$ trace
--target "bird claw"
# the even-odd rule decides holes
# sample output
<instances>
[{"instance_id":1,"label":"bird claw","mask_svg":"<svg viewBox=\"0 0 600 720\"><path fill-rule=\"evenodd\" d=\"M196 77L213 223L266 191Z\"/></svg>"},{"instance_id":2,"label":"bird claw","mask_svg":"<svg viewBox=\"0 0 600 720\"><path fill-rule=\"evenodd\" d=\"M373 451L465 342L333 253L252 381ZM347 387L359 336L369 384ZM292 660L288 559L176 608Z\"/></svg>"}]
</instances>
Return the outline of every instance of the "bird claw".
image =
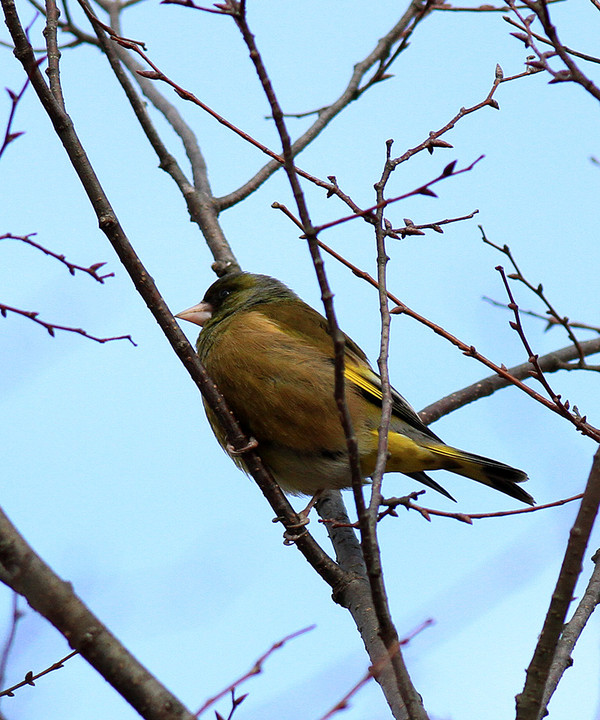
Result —
<instances>
[{"instance_id":1,"label":"bird claw","mask_svg":"<svg viewBox=\"0 0 600 720\"><path fill-rule=\"evenodd\" d=\"M307 533L305 526L310 523L309 514L311 510L321 496L323 491L321 490L315 493L305 508L298 513L298 522L286 526L286 530L284 533L284 545L292 545L303 535ZM272 520L275 522L283 521L285 518L277 517ZM302 529L301 533L295 533L292 531Z\"/></svg>"},{"instance_id":2,"label":"bird claw","mask_svg":"<svg viewBox=\"0 0 600 720\"><path fill-rule=\"evenodd\" d=\"M227 453L231 456L239 456L244 454L257 448L259 444L255 438L251 437L246 445L241 448L237 449L232 446L229 442L226 446Z\"/></svg>"},{"instance_id":3,"label":"bird claw","mask_svg":"<svg viewBox=\"0 0 600 720\"><path fill-rule=\"evenodd\" d=\"M305 517L302 521L289 526L286 530L283 535L283 545L288 546L293 545L297 540L307 533L305 526L309 523L309 519ZM295 529L299 529L301 530L297 533L291 531Z\"/></svg>"}]
</instances>

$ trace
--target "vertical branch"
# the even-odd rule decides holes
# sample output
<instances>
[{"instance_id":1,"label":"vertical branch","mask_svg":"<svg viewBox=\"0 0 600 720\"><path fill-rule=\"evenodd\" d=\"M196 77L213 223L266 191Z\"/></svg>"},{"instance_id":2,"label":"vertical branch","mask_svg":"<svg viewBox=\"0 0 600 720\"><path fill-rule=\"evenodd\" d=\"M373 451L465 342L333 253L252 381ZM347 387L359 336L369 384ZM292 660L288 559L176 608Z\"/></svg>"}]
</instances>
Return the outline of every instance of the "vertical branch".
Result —
<instances>
[{"instance_id":1,"label":"vertical branch","mask_svg":"<svg viewBox=\"0 0 600 720\"><path fill-rule=\"evenodd\" d=\"M571 654L589 619L600 602L600 550L597 550L592 559L595 566L587 587L571 619L564 627L550 671L537 720L542 720L547 714L547 706L561 679L566 669L573 664Z\"/></svg>"},{"instance_id":2,"label":"vertical branch","mask_svg":"<svg viewBox=\"0 0 600 720\"><path fill-rule=\"evenodd\" d=\"M595 454L587 484L576 519L570 533L566 551L542 630L532 659L528 668L524 689L516 698L517 711L516 720L536 720L542 709L542 700L559 639L563 630L566 614L572 601L577 580L581 572L583 557L600 505L600 447Z\"/></svg>"},{"instance_id":3,"label":"vertical branch","mask_svg":"<svg viewBox=\"0 0 600 720\"><path fill-rule=\"evenodd\" d=\"M333 295L327 280L317 238L295 168L291 141L280 105L278 101L252 34L246 20L244 3L237 4L234 0L228 0L228 4L232 9L232 15L250 52L250 56L270 106L272 114L282 145L285 171L289 181L317 275L330 332L333 339L335 356L335 395L342 424L346 436L352 479L352 485L360 505L364 506L357 440L353 430L351 418L345 400L344 356L345 352L345 341L336 319L333 304Z\"/></svg>"},{"instance_id":4,"label":"vertical branch","mask_svg":"<svg viewBox=\"0 0 600 720\"><path fill-rule=\"evenodd\" d=\"M377 204L375 230L377 253L377 282L380 308L381 326L380 353L378 359L378 366L382 383L382 406L376 467L372 479L372 492L369 510L374 529L376 526L376 520L382 497L381 488L382 477L387 463L388 445L388 436L392 407L392 401L388 367L389 340L390 336L390 316L386 283L386 271L389 258L386 251L385 243L386 233L384 227L384 212L385 204L384 191L387 180L392 169L390 162L391 151L393 140L388 140L386 144L386 161L381 180L375 186Z\"/></svg>"},{"instance_id":5,"label":"vertical branch","mask_svg":"<svg viewBox=\"0 0 600 720\"><path fill-rule=\"evenodd\" d=\"M397 688L411 720L426 720L427 716L420 696L412 684L401 653L398 637L391 618L383 581L376 535L374 529L369 522L363 496L357 440L353 430L351 418L345 399L344 362L345 346L344 337L336 321L332 300L333 296L326 278L317 238L293 162L294 158L290 139L282 112L254 39L246 20L244 2L237 3L233 0L228 0L227 4L245 42L271 108L273 118L282 143L285 170L289 180L317 274L331 334L333 338L335 354L335 395L347 443L352 479L352 486L358 510L363 548L375 611L380 628L379 632L392 662Z\"/></svg>"},{"instance_id":6,"label":"vertical branch","mask_svg":"<svg viewBox=\"0 0 600 720\"><path fill-rule=\"evenodd\" d=\"M48 65L47 71L51 92L64 111L65 106L60 79L60 71L59 64L61 55L58 47L57 36L57 29L60 14L56 4L55 0L46 0L46 24L43 32L46 42Z\"/></svg>"}]
</instances>

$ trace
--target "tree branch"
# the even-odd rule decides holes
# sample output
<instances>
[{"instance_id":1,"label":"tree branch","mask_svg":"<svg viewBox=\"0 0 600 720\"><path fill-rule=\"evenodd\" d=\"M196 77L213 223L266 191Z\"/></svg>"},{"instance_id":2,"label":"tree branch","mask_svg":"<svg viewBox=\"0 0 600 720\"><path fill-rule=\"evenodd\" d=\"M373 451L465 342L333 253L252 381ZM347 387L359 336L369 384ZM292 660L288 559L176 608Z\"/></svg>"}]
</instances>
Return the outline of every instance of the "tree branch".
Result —
<instances>
[{"instance_id":1,"label":"tree branch","mask_svg":"<svg viewBox=\"0 0 600 720\"><path fill-rule=\"evenodd\" d=\"M318 117L311 127L292 144L290 150L294 158L313 141L345 107L358 98L367 88L372 86L373 78L361 88L361 83L366 75L375 65L384 63L393 53L394 46L399 43L403 46L417 26L430 12L431 0L412 0L404 15L388 33L380 39L371 53L361 61L354 65L352 75L348 84L339 97L333 103L319 111ZM258 171L253 178L232 193L217 199L219 209L225 209L239 202L256 190L281 166L277 161L271 161ZM390 66L385 64L386 69Z\"/></svg>"},{"instance_id":2,"label":"tree branch","mask_svg":"<svg viewBox=\"0 0 600 720\"><path fill-rule=\"evenodd\" d=\"M31 607L43 616L67 638L71 646L76 650L147 720L194 720L194 716L133 657L74 593L71 585L61 580L36 554L12 525L4 513L0 509L0 580L26 598Z\"/></svg>"},{"instance_id":3,"label":"tree branch","mask_svg":"<svg viewBox=\"0 0 600 720\"><path fill-rule=\"evenodd\" d=\"M557 645L556 650L545 687L540 710L537 720L541 720L547 713L547 706L564 673L573 663L571 654L591 615L600 602L600 550L597 550L592 559L595 565L586 589L570 621L565 625Z\"/></svg>"},{"instance_id":4,"label":"tree branch","mask_svg":"<svg viewBox=\"0 0 600 720\"><path fill-rule=\"evenodd\" d=\"M523 691L516 697L517 709L516 720L536 720L543 709L542 705L545 691L568 609L573 600L574 590L582 568L582 561L600 505L600 447L595 454L587 484L576 519L571 530L563 561L549 607L533 657L526 672L527 676Z\"/></svg>"}]
</instances>

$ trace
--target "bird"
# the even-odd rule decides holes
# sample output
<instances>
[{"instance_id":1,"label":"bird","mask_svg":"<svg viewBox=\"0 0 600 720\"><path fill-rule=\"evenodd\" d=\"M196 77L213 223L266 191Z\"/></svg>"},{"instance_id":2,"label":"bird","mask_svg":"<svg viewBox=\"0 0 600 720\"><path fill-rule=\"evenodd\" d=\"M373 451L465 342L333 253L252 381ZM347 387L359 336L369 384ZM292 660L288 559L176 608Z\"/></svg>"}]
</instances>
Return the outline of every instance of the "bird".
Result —
<instances>
[{"instance_id":1,"label":"bird","mask_svg":"<svg viewBox=\"0 0 600 720\"><path fill-rule=\"evenodd\" d=\"M209 287L200 303L177 314L177 318L202 326L196 347L200 359L245 433L257 442L257 453L286 494L313 496L325 490L351 487L351 474L346 441L334 395L334 348L327 320L280 281L270 276L245 272L233 272L220 278ZM455 501L453 496L426 472L442 469L474 480L529 505L535 504L531 495L519 486L528 478L526 473L503 463L446 445L420 418L404 397L391 387L392 407L388 438L388 456L385 472L399 472ZM375 468L382 403L382 381L359 346L345 334L345 396L357 441L361 477L367 483ZM204 401L208 420L221 446L227 451L227 438L215 415ZM246 471L243 455L230 454L237 465Z\"/></svg>"}]
</instances>

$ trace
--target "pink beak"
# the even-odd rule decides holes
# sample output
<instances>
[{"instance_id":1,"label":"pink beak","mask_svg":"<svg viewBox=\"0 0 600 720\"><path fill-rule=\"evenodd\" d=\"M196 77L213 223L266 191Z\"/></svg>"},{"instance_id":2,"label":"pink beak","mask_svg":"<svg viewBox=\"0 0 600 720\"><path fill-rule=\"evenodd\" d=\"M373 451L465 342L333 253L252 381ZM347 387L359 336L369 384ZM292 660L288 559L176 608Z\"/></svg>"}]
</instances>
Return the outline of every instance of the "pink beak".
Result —
<instances>
[{"instance_id":1,"label":"pink beak","mask_svg":"<svg viewBox=\"0 0 600 720\"><path fill-rule=\"evenodd\" d=\"M211 304L203 301L194 306L187 309L175 315L175 317L191 322L200 326L202 326L212 317L213 309Z\"/></svg>"}]
</instances>

